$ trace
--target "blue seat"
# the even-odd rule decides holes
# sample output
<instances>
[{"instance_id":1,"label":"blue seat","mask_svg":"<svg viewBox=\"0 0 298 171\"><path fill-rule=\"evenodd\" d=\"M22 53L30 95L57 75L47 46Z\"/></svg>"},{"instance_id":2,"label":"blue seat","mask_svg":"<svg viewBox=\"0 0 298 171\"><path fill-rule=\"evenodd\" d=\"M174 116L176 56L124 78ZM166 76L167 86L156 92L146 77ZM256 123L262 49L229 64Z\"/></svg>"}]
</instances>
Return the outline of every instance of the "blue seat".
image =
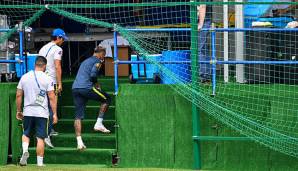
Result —
<instances>
[{"instance_id":1,"label":"blue seat","mask_svg":"<svg viewBox=\"0 0 298 171\"><path fill-rule=\"evenodd\" d=\"M158 69L157 65L148 63L146 64L132 64L131 66L132 78L130 78L136 82L141 81L149 82L154 81L155 77L155 75L159 73L159 69ZM147 61L157 62L161 60L161 55L159 54L155 55L150 55L145 58L149 59ZM131 61L143 61L145 60L143 56L133 55L131 55Z\"/></svg>"}]
</instances>

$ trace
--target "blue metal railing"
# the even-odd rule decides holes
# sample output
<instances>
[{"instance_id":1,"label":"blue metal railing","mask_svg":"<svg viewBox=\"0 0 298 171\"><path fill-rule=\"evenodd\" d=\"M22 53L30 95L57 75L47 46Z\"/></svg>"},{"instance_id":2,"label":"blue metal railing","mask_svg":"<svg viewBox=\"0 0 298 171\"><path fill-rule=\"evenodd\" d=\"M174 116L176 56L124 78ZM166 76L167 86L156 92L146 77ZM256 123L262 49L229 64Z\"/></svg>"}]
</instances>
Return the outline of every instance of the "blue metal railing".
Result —
<instances>
[{"instance_id":1,"label":"blue metal railing","mask_svg":"<svg viewBox=\"0 0 298 171\"><path fill-rule=\"evenodd\" d=\"M21 63L24 61L20 60L0 60L0 63Z\"/></svg>"},{"instance_id":2,"label":"blue metal railing","mask_svg":"<svg viewBox=\"0 0 298 171\"><path fill-rule=\"evenodd\" d=\"M212 52L212 58L211 56L212 61L216 61L216 32L214 31L211 32L211 36ZM213 74L214 73L216 73L216 63L214 62L212 62L212 66L211 67L212 71L212 93L213 97L215 95L216 83L216 74Z\"/></svg>"},{"instance_id":3,"label":"blue metal railing","mask_svg":"<svg viewBox=\"0 0 298 171\"><path fill-rule=\"evenodd\" d=\"M10 29L0 29L0 32L6 32L10 31Z\"/></svg>"},{"instance_id":4,"label":"blue metal railing","mask_svg":"<svg viewBox=\"0 0 298 171\"><path fill-rule=\"evenodd\" d=\"M117 63L118 59L118 50L117 43L118 45L117 40L117 33L118 32L114 31L114 71L115 87L115 95L117 95L118 91L118 61Z\"/></svg>"},{"instance_id":5,"label":"blue metal railing","mask_svg":"<svg viewBox=\"0 0 298 171\"><path fill-rule=\"evenodd\" d=\"M222 61L212 60L210 61L200 61L197 63L204 64L245 64L249 65L262 64L270 65L271 64L279 64L283 65L284 64L288 64L293 65L298 64L298 61ZM142 60L143 61L121 61L117 60L119 61L114 61L114 63L123 64L143 64L150 63L150 61L146 61ZM161 61L157 63L164 64L188 64L192 62L189 60L185 61Z\"/></svg>"},{"instance_id":6,"label":"blue metal railing","mask_svg":"<svg viewBox=\"0 0 298 171\"><path fill-rule=\"evenodd\" d=\"M202 28L201 31L206 31L225 32L245 32L249 31L260 32L297 32L298 30L298 28ZM132 28L128 28L127 30L129 31L140 32L178 32L187 31L191 31L191 28L164 28L156 29L152 28L152 29Z\"/></svg>"},{"instance_id":7,"label":"blue metal railing","mask_svg":"<svg viewBox=\"0 0 298 171\"><path fill-rule=\"evenodd\" d=\"M24 62L24 58L23 53L24 52L23 45L23 32L20 28L19 33L19 54L20 54L18 59L14 60L0 60L0 63L19 63L20 65L20 74L23 75L24 73L24 67L26 67ZM0 29L0 32L7 32L11 30L12 29ZM26 68L25 68L26 70L28 69Z\"/></svg>"}]
</instances>

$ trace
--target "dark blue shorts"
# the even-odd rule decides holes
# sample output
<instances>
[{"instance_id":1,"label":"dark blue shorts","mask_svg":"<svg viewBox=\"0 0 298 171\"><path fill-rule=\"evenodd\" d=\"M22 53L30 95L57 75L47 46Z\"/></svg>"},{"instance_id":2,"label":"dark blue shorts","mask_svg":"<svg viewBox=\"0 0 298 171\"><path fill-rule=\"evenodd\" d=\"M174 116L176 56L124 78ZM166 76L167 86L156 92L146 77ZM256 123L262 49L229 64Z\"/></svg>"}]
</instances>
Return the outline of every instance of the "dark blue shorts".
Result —
<instances>
[{"instance_id":1,"label":"dark blue shorts","mask_svg":"<svg viewBox=\"0 0 298 171\"><path fill-rule=\"evenodd\" d=\"M103 91L94 88L92 89L72 89L72 93L75 107L75 119L84 119L86 103L90 100L98 101L109 105L111 101L111 99L109 95Z\"/></svg>"},{"instance_id":2,"label":"dark blue shorts","mask_svg":"<svg viewBox=\"0 0 298 171\"><path fill-rule=\"evenodd\" d=\"M34 132L35 131L37 139L38 138L43 139L47 137L48 136L47 131L48 124L48 120L47 118L35 117L28 116L24 116L23 123L23 135L30 137Z\"/></svg>"}]
</instances>

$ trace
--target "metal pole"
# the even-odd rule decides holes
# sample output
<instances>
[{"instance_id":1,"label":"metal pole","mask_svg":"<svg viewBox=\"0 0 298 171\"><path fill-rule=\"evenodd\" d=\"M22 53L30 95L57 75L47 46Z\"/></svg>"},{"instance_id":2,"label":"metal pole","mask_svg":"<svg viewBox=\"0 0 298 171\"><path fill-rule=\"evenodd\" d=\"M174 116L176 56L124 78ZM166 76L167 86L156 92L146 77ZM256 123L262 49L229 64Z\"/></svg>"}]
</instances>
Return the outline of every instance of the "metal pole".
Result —
<instances>
[{"instance_id":1,"label":"metal pole","mask_svg":"<svg viewBox=\"0 0 298 171\"><path fill-rule=\"evenodd\" d=\"M247 65L264 64L268 65L271 64L290 65L297 65L298 63L298 61L262 61L226 61L220 61L214 60L216 61L198 61L198 63L203 64L210 64L211 62L215 64L221 65L222 64L243 64ZM189 60L185 61L161 61L155 63L162 64L189 64L192 62ZM118 59L118 65L123 64L147 64L145 63L151 64L153 64L148 61L119 61Z\"/></svg>"},{"instance_id":2,"label":"metal pole","mask_svg":"<svg viewBox=\"0 0 298 171\"><path fill-rule=\"evenodd\" d=\"M11 30L12 29L0 29L0 32L7 32Z\"/></svg>"},{"instance_id":3,"label":"metal pole","mask_svg":"<svg viewBox=\"0 0 298 171\"><path fill-rule=\"evenodd\" d=\"M265 137L233 137L217 136L197 136L199 137L194 137L194 138L199 140L202 141L254 141L255 139L260 140L265 140L263 139L270 140L283 140L298 141L298 138L289 137L281 138Z\"/></svg>"},{"instance_id":4,"label":"metal pole","mask_svg":"<svg viewBox=\"0 0 298 171\"><path fill-rule=\"evenodd\" d=\"M212 95L215 96L216 86L216 63L214 62L212 62ZM212 61L216 61L216 32L214 31L211 32L212 48Z\"/></svg>"},{"instance_id":5,"label":"metal pole","mask_svg":"<svg viewBox=\"0 0 298 171\"><path fill-rule=\"evenodd\" d=\"M198 80L198 51L198 21L197 6L195 5L196 1L197 0L191 0L190 2L192 3L190 7L191 29L191 61L192 81L192 88L194 89L198 89L198 84L197 86ZM193 133L193 137L201 135L200 134L200 127L199 110L195 103L196 98L192 96L192 119ZM197 169L196 170L201 168L201 157L200 153L201 153L200 145L200 141L193 139L193 145L194 165L194 169ZM195 94L192 95L195 96Z\"/></svg>"},{"instance_id":6,"label":"metal pole","mask_svg":"<svg viewBox=\"0 0 298 171\"><path fill-rule=\"evenodd\" d=\"M150 29L134 28L129 28L125 30L129 31L142 32L169 32L184 31L191 31L191 29L189 28L164 28L156 29L152 28L154 29Z\"/></svg>"},{"instance_id":7,"label":"metal pole","mask_svg":"<svg viewBox=\"0 0 298 171\"><path fill-rule=\"evenodd\" d=\"M118 45L117 40L117 32L118 31L114 30L114 73L115 89L115 95L119 94L118 93L118 50L117 43Z\"/></svg>"},{"instance_id":8,"label":"metal pole","mask_svg":"<svg viewBox=\"0 0 298 171\"><path fill-rule=\"evenodd\" d=\"M229 34L228 32L224 32L224 60L227 61L229 60ZM224 17L223 22L224 28L228 28L229 27L228 10L228 5L224 5L223 8L224 13ZM224 65L224 82L229 82L229 67L228 65ZM224 0L224 2L228 2L228 0Z\"/></svg>"},{"instance_id":9,"label":"metal pole","mask_svg":"<svg viewBox=\"0 0 298 171\"><path fill-rule=\"evenodd\" d=\"M249 31L260 32L298 32L298 28L213 28L215 29L209 28L202 28L201 31L208 31L213 30L217 32L245 32ZM140 28L136 29L130 28L132 29L125 29L129 31L142 32L187 32L191 31L191 28L170 28L152 29L144 29Z\"/></svg>"},{"instance_id":10,"label":"metal pole","mask_svg":"<svg viewBox=\"0 0 298 171\"><path fill-rule=\"evenodd\" d=\"M171 38L171 33L168 33L167 47L169 51L170 50L172 49Z\"/></svg>"},{"instance_id":11,"label":"metal pole","mask_svg":"<svg viewBox=\"0 0 298 171\"><path fill-rule=\"evenodd\" d=\"M24 28L21 28L23 32L23 38L24 42L23 49L24 57L23 55L24 59L25 73L29 72L28 71L28 63L27 48L26 33L26 32Z\"/></svg>"},{"instance_id":12,"label":"metal pole","mask_svg":"<svg viewBox=\"0 0 298 171\"><path fill-rule=\"evenodd\" d=\"M22 63L22 61L20 60L0 60L0 63Z\"/></svg>"},{"instance_id":13,"label":"metal pole","mask_svg":"<svg viewBox=\"0 0 298 171\"><path fill-rule=\"evenodd\" d=\"M260 32L298 32L298 28L240 28L240 25L239 28L215 28L214 30L217 32L245 32L249 31ZM206 28L204 29L202 30L211 30Z\"/></svg>"},{"instance_id":14,"label":"metal pole","mask_svg":"<svg viewBox=\"0 0 298 171\"><path fill-rule=\"evenodd\" d=\"M68 41L68 53L69 67L69 73L71 77L72 73L71 62L71 56L70 52L71 54L70 45L70 41Z\"/></svg>"},{"instance_id":15,"label":"metal pole","mask_svg":"<svg viewBox=\"0 0 298 171\"><path fill-rule=\"evenodd\" d=\"M240 32L237 32L235 35L235 40L236 46L235 50L236 60L244 60L244 33ZM235 5L235 17L236 15L235 22L235 27L238 28L243 28L244 26L244 20L243 9L243 5ZM244 83L245 82L244 73L244 66L242 65L236 65L236 81L240 83ZM236 0L236 2L243 2L243 0Z\"/></svg>"},{"instance_id":16,"label":"metal pole","mask_svg":"<svg viewBox=\"0 0 298 171\"><path fill-rule=\"evenodd\" d=\"M77 50L78 56L78 68L80 65L80 44L79 46L80 42L79 41L77 42L78 52Z\"/></svg>"},{"instance_id":17,"label":"metal pole","mask_svg":"<svg viewBox=\"0 0 298 171\"><path fill-rule=\"evenodd\" d=\"M19 31L19 54L20 60L23 60L23 32L21 28ZM20 64L20 74L23 75L24 73L24 62Z\"/></svg>"},{"instance_id":18,"label":"metal pole","mask_svg":"<svg viewBox=\"0 0 298 171\"><path fill-rule=\"evenodd\" d=\"M216 64L245 64L249 65L258 64L280 64L282 65L286 64L291 65L298 64L298 61L215 61ZM205 62L204 60L203 62Z\"/></svg>"},{"instance_id":19,"label":"metal pole","mask_svg":"<svg viewBox=\"0 0 298 171\"><path fill-rule=\"evenodd\" d=\"M161 64L189 64L192 62L189 60L185 61L161 61L157 62L155 63ZM118 61L118 65L121 64L148 64L146 63L151 64L156 64L154 63L152 63L148 61ZM210 61L209 62L210 64Z\"/></svg>"}]
</instances>

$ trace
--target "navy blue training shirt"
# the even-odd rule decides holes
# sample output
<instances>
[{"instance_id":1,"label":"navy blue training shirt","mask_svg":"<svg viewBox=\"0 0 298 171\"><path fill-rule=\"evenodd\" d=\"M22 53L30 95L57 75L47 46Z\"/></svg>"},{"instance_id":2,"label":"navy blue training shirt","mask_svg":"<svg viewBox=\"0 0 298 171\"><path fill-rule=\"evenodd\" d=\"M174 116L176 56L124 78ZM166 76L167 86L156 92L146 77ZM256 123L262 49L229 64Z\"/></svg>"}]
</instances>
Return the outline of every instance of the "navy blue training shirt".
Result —
<instances>
[{"instance_id":1,"label":"navy blue training shirt","mask_svg":"<svg viewBox=\"0 0 298 171\"><path fill-rule=\"evenodd\" d=\"M83 62L80 66L79 70L76 76L76 78L72 86L72 89L81 88L88 89L92 89L93 85L92 81L91 80L92 77L96 77L98 73L98 68L97 70L96 64L101 63L101 60L95 57L95 56L91 56L93 57L90 57L84 61Z\"/></svg>"}]
</instances>

